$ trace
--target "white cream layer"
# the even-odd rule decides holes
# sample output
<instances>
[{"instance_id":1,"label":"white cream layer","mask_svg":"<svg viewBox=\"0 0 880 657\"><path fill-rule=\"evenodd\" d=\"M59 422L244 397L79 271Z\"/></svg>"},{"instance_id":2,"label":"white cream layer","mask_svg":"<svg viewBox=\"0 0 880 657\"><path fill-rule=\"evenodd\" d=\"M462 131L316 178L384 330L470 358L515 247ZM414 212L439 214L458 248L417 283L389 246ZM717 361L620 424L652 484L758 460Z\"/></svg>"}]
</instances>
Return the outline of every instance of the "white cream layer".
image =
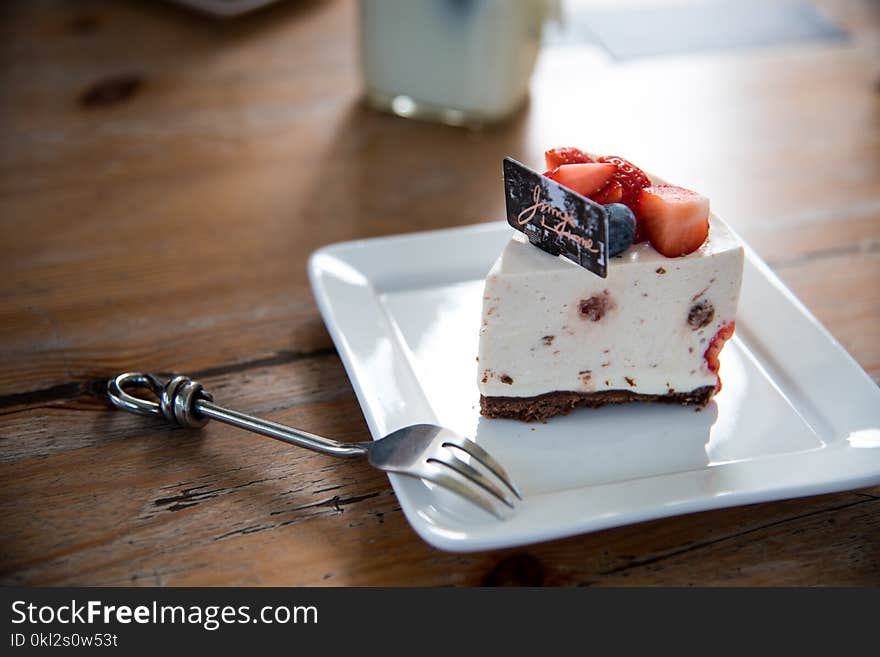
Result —
<instances>
[{"instance_id":1,"label":"white cream layer","mask_svg":"<svg viewBox=\"0 0 880 657\"><path fill-rule=\"evenodd\" d=\"M479 346L479 389L484 396L528 397L555 391L589 392L618 389L647 394L681 393L716 384L718 378L706 365L704 354L708 344L722 325L734 319L740 290L743 265L743 246L722 221L712 216L708 240L696 252L680 258L665 258L646 242L631 247L622 257L610 259L607 278L603 279L560 256L552 256L529 244L521 234L515 233L486 278ZM697 302L711 303L715 315L706 326L694 330L687 317ZM582 314L580 302L601 296L608 300L604 315L597 322Z\"/></svg>"}]
</instances>

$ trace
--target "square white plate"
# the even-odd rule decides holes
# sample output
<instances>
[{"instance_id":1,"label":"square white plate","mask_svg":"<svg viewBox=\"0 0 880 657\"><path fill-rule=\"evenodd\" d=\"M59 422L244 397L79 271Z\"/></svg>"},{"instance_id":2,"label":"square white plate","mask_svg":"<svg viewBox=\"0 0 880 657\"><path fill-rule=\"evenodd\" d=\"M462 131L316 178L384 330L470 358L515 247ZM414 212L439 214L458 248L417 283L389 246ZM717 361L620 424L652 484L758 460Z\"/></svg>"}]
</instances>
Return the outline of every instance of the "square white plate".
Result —
<instances>
[{"instance_id":1,"label":"square white plate","mask_svg":"<svg viewBox=\"0 0 880 657\"><path fill-rule=\"evenodd\" d=\"M448 427L476 440L504 465L525 496L510 518L502 522L448 492L416 479L389 475L406 517L421 537L436 547L453 551L485 550L547 540L655 518L716 508L851 489L880 483L880 389L754 253L747 249L743 286L735 336L721 353L724 390L700 413L692 407L634 404L579 410L543 424L480 417L476 355L484 277L512 233L504 223L335 244L313 253L308 270L317 303L351 380L374 440L404 425L427 422Z\"/></svg>"}]
</instances>

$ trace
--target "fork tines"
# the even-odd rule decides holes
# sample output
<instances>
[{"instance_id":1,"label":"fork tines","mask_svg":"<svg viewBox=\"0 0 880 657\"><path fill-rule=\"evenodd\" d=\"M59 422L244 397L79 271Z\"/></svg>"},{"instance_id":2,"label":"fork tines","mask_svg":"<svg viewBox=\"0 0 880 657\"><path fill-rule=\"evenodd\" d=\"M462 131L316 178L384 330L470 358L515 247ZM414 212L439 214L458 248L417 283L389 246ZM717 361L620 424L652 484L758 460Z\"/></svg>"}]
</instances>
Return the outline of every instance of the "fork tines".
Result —
<instances>
[{"instance_id":1,"label":"fork tines","mask_svg":"<svg viewBox=\"0 0 880 657\"><path fill-rule=\"evenodd\" d=\"M442 486L446 487L496 516L503 517L495 505L476 490L473 485L486 492L493 499L501 502L512 509L517 499L521 500L522 496L502 466L485 450L473 441L463 438L451 439L447 436L440 445L427 459L428 464L434 467L427 478ZM474 467L462 458L462 453L469 456L483 466L489 475ZM466 484L462 479L474 485Z\"/></svg>"}]
</instances>

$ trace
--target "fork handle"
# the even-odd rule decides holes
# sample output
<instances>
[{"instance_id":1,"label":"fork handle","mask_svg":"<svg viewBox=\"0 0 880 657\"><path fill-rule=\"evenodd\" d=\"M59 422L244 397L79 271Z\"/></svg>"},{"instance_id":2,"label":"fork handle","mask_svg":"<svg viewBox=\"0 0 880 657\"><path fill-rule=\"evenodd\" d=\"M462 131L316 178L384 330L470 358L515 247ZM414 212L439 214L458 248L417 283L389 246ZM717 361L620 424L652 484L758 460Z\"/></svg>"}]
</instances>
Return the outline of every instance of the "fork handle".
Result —
<instances>
[{"instance_id":1,"label":"fork handle","mask_svg":"<svg viewBox=\"0 0 880 657\"><path fill-rule=\"evenodd\" d=\"M201 384L184 376L173 376L165 382L153 374L127 372L108 380L107 393L110 400L117 407L130 412L143 415L159 415L175 425L191 428L203 427L209 418L316 452L343 458L363 457L367 455L370 443L348 443L332 440L291 427L252 416L219 406L213 402L213 396L205 391ZM126 391L126 387L148 389L159 398L158 402L133 395Z\"/></svg>"}]
</instances>

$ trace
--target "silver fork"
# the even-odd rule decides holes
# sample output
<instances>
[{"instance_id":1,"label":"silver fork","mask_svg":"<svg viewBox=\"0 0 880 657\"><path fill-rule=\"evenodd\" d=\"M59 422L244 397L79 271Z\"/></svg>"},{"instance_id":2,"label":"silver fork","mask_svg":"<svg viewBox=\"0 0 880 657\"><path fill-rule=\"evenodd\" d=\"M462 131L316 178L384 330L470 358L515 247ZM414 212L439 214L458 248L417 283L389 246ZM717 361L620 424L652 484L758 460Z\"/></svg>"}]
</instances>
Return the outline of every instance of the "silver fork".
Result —
<instances>
[{"instance_id":1,"label":"silver fork","mask_svg":"<svg viewBox=\"0 0 880 657\"><path fill-rule=\"evenodd\" d=\"M337 441L221 407L213 402L213 398L199 383L184 376L173 376L165 382L154 374L130 372L118 375L108 381L107 393L111 402L121 409L141 415L159 415L176 425L189 428L200 428L212 419L320 453L343 458L366 457L371 465L381 470L424 479L450 490L501 519L505 517L499 510L498 501L512 509L521 495L501 465L478 444L448 429L430 424L421 424L404 427L378 440L348 443ZM158 402L130 394L125 388L148 389L158 398ZM473 467L463 458L465 454L483 466L485 472Z\"/></svg>"}]
</instances>

